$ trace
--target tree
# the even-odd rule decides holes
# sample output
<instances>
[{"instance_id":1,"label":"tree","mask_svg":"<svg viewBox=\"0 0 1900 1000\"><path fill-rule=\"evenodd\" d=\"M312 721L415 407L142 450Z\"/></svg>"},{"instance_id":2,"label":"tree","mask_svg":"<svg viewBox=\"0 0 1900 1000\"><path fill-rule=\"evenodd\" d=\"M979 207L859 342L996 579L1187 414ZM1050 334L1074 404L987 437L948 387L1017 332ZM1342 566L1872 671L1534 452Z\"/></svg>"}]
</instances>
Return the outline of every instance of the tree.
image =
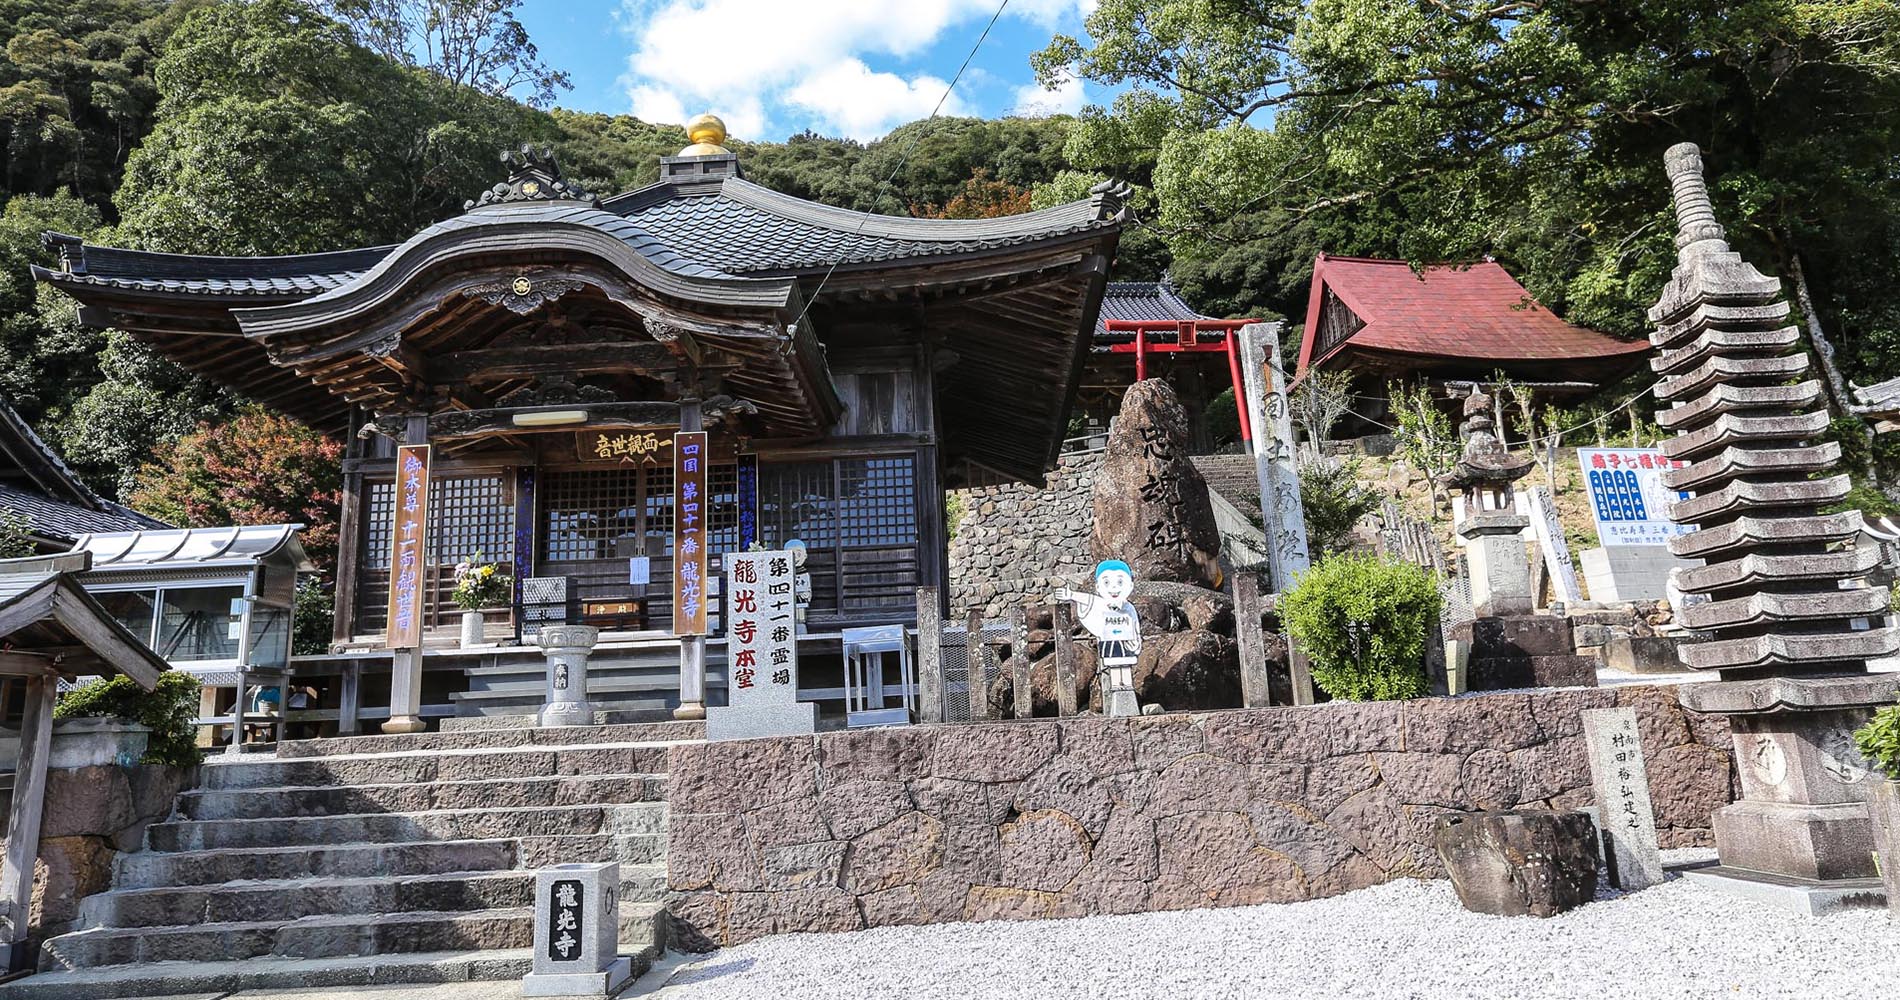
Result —
<instances>
[{"instance_id":1,"label":"tree","mask_svg":"<svg viewBox=\"0 0 1900 1000\"><path fill-rule=\"evenodd\" d=\"M257 407L248 407L228 422L202 424L197 430L159 448L152 461L141 466L129 498L132 508L175 525L196 526L302 523L302 543L314 562L326 572L334 566L341 485L341 445L297 423Z\"/></svg>"},{"instance_id":2,"label":"tree","mask_svg":"<svg viewBox=\"0 0 1900 1000\"><path fill-rule=\"evenodd\" d=\"M519 93L529 106L544 107L552 103L558 91L572 89L570 74L547 67L517 15L522 0L327 0L327 12L349 25L359 44L396 63L424 68L451 82L497 98Z\"/></svg>"},{"instance_id":3,"label":"tree","mask_svg":"<svg viewBox=\"0 0 1900 1000\"><path fill-rule=\"evenodd\" d=\"M918 217L942 219L980 219L1020 214L1031 210L1031 191L991 177L988 168L978 167L962 185L955 196L941 205L931 204L912 205L911 214Z\"/></svg>"},{"instance_id":4,"label":"tree","mask_svg":"<svg viewBox=\"0 0 1900 1000\"><path fill-rule=\"evenodd\" d=\"M1422 383L1406 386L1394 383L1388 385L1391 409L1399 434L1401 454L1426 476L1434 503L1442 498L1443 490L1438 477L1450 471L1460 455L1460 444L1450 420L1428 386Z\"/></svg>"},{"instance_id":5,"label":"tree","mask_svg":"<svg viewBox=\"0 0 1900 1000\"><path fill-rule=\"evenodd\" d=\"M1845 367L1867 373L1900 339L1900 314L1880 279L1900 226L1900 6L1886 1L1674 0L1626 4L1406 0L1381 4L1280 0L1228 5L1188 0L1103 0L1086 20L1088 43L1060 36L1035 59L1046 81L1070 73L1120 91L1112 107L1084 109L1066 147L1072 164L1152 185L1178 277L1244 288L1283 312L1296 305L1315 251L1396 256L1423 261L1497 256L1543 302L1583 326L1634 334L1674 260L1661 152L1671 143L1692 138L1708 151L1721 214L1744 256L1771 263L1784 275L1802 261L1823 324L1837 331Z\"/></svg>"},{"instance_id":6,"label":"tree","mask_svg":"<svg viewBox=\"0 0 1900 1000\"><path fill-rule=\"evenodd\" d=\"M1342 370L1309 370L1292 394L1290 400L1292 416L1304 432L1314 457L1323 457L1326 442L1333 427L1350 410L1352 401L1352 373Z\"/></svg>"},{"instance_id":7,"label":"tree","mask_svg":"<svg viewBox=\"0 0 1900 1000\"><path fill-rule=\"evenodd\" d=\"M321 251L398 241L440 219L460 212L464 201L502 177L497 151L557 135L553 120L507 100L489 97L426 72L396 65L355 44L348 29L298 0L255 0L204 7L187 17L170 39L156 70L161 98L155 128L130 159L117 200L123 215L120 235L143 248L176 252L266 255Z\"/></svg>"}]
</instances>

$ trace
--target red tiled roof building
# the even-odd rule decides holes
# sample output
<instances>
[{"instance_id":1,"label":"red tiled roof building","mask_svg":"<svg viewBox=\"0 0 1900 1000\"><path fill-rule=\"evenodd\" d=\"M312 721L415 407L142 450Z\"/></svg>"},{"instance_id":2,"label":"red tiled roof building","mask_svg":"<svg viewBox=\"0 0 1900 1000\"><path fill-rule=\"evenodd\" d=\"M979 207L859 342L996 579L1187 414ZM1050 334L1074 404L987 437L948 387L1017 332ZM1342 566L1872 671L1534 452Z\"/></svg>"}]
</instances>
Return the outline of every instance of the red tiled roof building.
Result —
<instances>
[{"instance_id":1,"label":"red tiled roof building","mask_svg":"<svg viewBox=\"0 0 1900 1000\"><path fill-rule=\"evenodd\" d=\"M1567 323L1538 302L1497 262L1429 265L1417 272L1405 261L1320 255L1316 261L1298 369L1344 369L1379 379L1422 376L1436 380L1489 380L1498 369L1519 381L1564 385L1580 395L1623 376L1638 367L1648 347L1646 341L1622 339Z\"/></svg>"}]
</instances>

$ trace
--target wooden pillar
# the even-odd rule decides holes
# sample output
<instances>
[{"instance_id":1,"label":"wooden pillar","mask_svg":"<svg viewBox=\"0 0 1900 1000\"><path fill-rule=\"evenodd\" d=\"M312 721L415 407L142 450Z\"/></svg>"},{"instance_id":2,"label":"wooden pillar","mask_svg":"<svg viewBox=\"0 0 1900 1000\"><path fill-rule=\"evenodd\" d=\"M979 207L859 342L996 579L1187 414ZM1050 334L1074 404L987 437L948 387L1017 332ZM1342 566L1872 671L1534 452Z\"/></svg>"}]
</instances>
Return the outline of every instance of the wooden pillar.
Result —
<instances>
[{"instance_id":1,"label":"wooden pillar","mask_svg":"<svg viewBox=\"0 0 1900 1000\"><path fill-rule=\"evenodd\" d=\"M344 473L340 504L339 521L332 638L337 643L347 642L354 634L358 609L358 576L361 559L363 475L356 470Z\"/></svg>"},{"instance_id":2,"label":"wooden pillar","mask_svg":"<svg viewBox=\"0 0 1900 1000\"><path fill-rule=\"evenodd\" d=\"M20 731L20 748L9 814L4 861L0 866L0 901L7 922L8 972L28 970L34 965L32 951L27 947L29 907L42 820L58 677L48 673L27 680L26 699Z\"/></svg>"},{"instance_id":3,"label":"wooden pillar","mask_svg":"<svg viewBox=\"0 0 1900 1000\"><path fill-rule=\"evenodd\" d=\"M422 731L427 727L421 716L423 658L419 640L417 645L392 650L390 716L381 726L382 733L402 734ZM428 443L428 414L408 414L404 434L405 444L420 445ZM428 539L434 532L434 525L428 523L425 516L423 536L422 579L426 581L429 560ZM392 563L392 588L397 567ZM397 488L400 501L401 481L399 477Z\"/></svg>"},{"instance_id":4,"label":"wooden pillar","mask_svg":"<svg viewBox=\"0 0 1900 1000\"><path fill-rule=\"evenodd\" d=\"M1017 605L1010 609L1010 646L1012 654L1012 688L1014 699L1013 718L1026 719L1033 717L1033 691L1031 661L1028 648L1026 610L1025 606Z\"/></svg>"},{"instance_id":5,"label":"wooden pillar","mask_svg":"<svg viewBox=\"0 0 1900 1000\"><path fill-rule=\"evenodd\" d=\"M1054 633L1055 679L1058 714L1066 718L1078 714L1078 701L1075 645L1072 634L1074 625L1072 605L1066 601L1059 601L1052 608L1052 628Z\"/></svg>"},{"instance_id":6,"label":"wooden pillar","mask_svg":"<svg viewBox=\"0 0 1900 1000\"><path fill-rule=\"evenodd\" d=\"M1316 694L1307 656L1297 645L1289 634L1287 639L1293 701L1296 706L1308 706L1316 703Z\"/></svg>"},{"instance_id":7,"label":"wooden pillar","mask_svg":"<svg viewBox=\"0 0 1900 1000\"><path fill-rule=\"evenodd\" d=\"M682 720L700 720L706 717L704 685L706 670L706 637L702 635L678 636L680 644L680 702L673 712L674 718ZM680 400L680 432L693 432L703 430L701 401L695 397ZM680 560L676 557L673 561L674 573L678 572Z\"/></svg>"},{"instance_id":8,"label":"wooden pillar","mask_svg":"<svg viewBox=\"0 0 1900 1000\"><path fill-rule=\"evenodd\" d=\"M925 723L940 723L946 721L944 710L944 690L941 664L942 638L939 590L936 586L921 586L916 591L917 638L917 673L919 712L919 721Z\"/></svg>"},{"instance_id":9,"label":"wooden pillar","mask_svg":"<svg viewBox=\"0 0 1900 1000\"><path fill-rule=\"evenodd\" d=\"M966 653L966 681L972 721L986 719L990 716L983 656L984 648L982 640L983 614L981 608L971 608L967 614Z\"/></svg>"},{"instance_id":10,"label":"wooden pillar","mask_svg":"<svg viewBox=\"0 0 1900 1000\"><path fill-rule=\"evenodd\" d=\"M1250 571L1238 570L1231 574L1243 701L1245 707L1254 708L1267 707L1272 704L1266 662L1257 577Z\"/></svg>"}]
</instances>

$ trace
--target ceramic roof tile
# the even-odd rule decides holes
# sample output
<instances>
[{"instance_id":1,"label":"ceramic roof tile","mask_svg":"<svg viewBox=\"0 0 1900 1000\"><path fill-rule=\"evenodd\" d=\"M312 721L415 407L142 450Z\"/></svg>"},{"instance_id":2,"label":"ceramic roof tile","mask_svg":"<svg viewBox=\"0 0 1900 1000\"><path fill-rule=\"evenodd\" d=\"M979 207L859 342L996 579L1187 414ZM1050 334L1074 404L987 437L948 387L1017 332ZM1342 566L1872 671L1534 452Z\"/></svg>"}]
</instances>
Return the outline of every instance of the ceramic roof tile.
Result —
<instances>
[{"instance_id":1,"label":"ceramic roof tile","mask_svg":"<svg viewBox=\"0 0 1900 1000\"><path fill-rule=\"evenodd\" d=\"M1645 352L1649 346L1645 340L1627 341L1567 323L1534 300L1520 284L1494 260L1468 265L1432 265L1417 273L1404 261L1322 257L1316 266L1313 296L1320 297L1322 287L1330 289L1366 324L1343 342L1361 349L1500 360L1543 360L1590 359Z\"/></svg>"}]
</instances>

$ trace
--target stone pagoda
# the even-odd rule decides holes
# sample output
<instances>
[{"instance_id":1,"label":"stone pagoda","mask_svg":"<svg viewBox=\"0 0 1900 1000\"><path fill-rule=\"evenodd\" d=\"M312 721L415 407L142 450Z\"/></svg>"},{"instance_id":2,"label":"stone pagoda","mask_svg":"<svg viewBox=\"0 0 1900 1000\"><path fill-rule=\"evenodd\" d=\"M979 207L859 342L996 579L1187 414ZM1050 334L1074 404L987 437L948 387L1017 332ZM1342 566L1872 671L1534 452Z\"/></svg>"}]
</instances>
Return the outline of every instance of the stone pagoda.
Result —
<instances>
[{"instance_id":1,"label":"stone pagoda","mask_svg":"<svg viewBox=\"0 0 1900 1000\"><path fill-rule=\"evenodd\" d=\"M1516 509L1515 484L1532 469L1532 461L1513 456L1495 432L1492 398L1474 383L1464 397L1461 456L1452 471L1439 478L1442 485L1462 493L1466 513L1457 530L1465 545L1475 620L1455 627L1452 637L1470 642L1466 685L1474 691L1547 686L1596 686L1594 661L1574 654L1571 626L1565 617L1534 614L1535 596L1523 536L1531 521Z\"/></svg>"},{"instance_id":2,"label":"stone pagoda","mask_svg":"<svg viewBox=\"0 0 1900 1000\"><path fill-rule=\"evenodd\" d=\"M1670 541L1672 553L1704 564L1680 572L1681 591L1708 599L1678 609L1679 622L1700 636L1680 650L1689 668L1719 672L1720 682L1683 686L1681 700L1690 709L1730 717L1744 798L1714 814L1713 829L1725 873L1766 873L1809 890L1829 891L1828 882L1873 876L1871 829L1860 786L1869 778L1848 734L1877 706L1892 699L1900 674L1869 675L1866 661L1900 648L1900 636L1886 621L1888 591L1862 580L1877 564L1876 550L1851 545L1861 525L1860 512L1819 513L1846 496L1850 479L1836 470L1840 446L1821 440L1828 423L1820 380L1806 378L1809 368L1778 281L1763 275L1730 249L1711 209L1697 146L1684 142L1665 154L1678 222L1678 265L1649 318L1653 323L1660 425L1676 434L1662 446L1668 457L1689 463L1663 474L1664 485L1694 495L1669 506L1671 519L1697 528Z\"/></svg>"}]
</instances>

